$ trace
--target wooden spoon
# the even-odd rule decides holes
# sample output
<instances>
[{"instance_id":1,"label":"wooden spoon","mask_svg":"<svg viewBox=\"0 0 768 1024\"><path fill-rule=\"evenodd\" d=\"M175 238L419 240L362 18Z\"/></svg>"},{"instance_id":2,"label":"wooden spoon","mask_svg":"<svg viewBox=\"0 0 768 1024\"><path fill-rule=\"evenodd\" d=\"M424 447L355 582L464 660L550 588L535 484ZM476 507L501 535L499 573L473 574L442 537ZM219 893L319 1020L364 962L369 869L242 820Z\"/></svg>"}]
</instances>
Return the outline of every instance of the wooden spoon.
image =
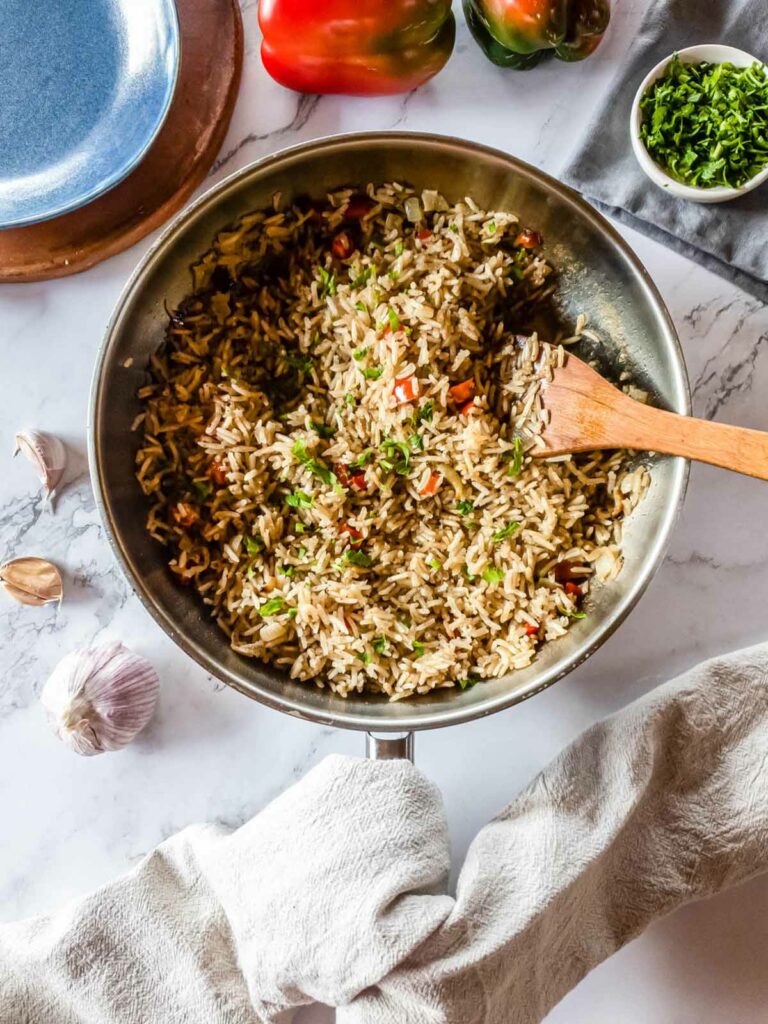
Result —
<instances>
[{"instance_id":1,"label":"wooden spoon","mask_svg":"<svg viewBox=\"0 0 768 1024\"><path fill-rule=\"evenodd\" d=\"M550 417L542 436L545 447L532 452L537 458L591 450L624 448L659 452L704 462L768 481L768 433L684 416L648 406L627 396L579 358L569 354L563 367L554 369L553 378L542 390L542 402Z\"/></svg>"}]
</instances>

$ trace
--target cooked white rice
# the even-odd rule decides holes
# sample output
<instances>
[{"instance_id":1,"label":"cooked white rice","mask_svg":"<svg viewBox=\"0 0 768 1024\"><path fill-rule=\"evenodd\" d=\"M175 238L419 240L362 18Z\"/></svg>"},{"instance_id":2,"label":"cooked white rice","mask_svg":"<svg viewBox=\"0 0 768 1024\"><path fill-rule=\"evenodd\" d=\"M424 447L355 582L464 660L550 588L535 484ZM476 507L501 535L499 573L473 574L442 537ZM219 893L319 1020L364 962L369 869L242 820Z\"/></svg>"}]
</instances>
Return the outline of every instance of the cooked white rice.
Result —
<instances>
[{"instance_id":1,"label":"cooked white rice","mask_svg":"<svg viewBox=\"0 0 768 1024\"><path fill-rule=\"evenodd\" d=\"M237 651L343 695L367 689L399 698L500 676L530 664L542 643L558 639L587 609L592 579L611 580L621 569L621 521L641 497L648 480L643 468L628 469L623 452L536 461L531 456L544 425L539 399L540 385L563 355L562 345L548 345L523 327L550 290L550 266L539 256L536 234L520 239L517 218L505 212L481 212L469 198L451 207L439 196L391 184L367 189L368 202L344 189L321 206L303 205L251 213L218 238L193 271L194 292L170 318L166 343L151 362L152 383L142 390L144 442L138 456L138 479L153 501L147 530L169 548L169 566L180 580L194 585ZM474 384L475 399L466 405L470 384L454 399L450 389L467 380Z\"/></svg>"}]
</instances>

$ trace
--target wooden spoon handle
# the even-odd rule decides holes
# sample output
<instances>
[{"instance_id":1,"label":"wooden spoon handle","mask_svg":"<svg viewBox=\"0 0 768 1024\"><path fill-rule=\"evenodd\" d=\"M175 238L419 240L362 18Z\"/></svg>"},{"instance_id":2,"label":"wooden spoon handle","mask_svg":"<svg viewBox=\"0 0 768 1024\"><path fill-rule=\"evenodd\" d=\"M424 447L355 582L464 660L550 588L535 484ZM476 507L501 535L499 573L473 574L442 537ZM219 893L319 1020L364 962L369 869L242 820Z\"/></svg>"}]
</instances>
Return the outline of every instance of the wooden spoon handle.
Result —
<instances>
[{"instance_id":1,"label":"wooden spoon handle","mask_svg":"<svg viewBox=\"0 0 768 1024\"><path fill-rule=\"evenodd\" d=\"M761 431L683 416L632 402L631 414L618 416L614 421L615 435L621 446L681 456L745 474L763 480L768 480L768 433ZM621 404L621 412L628 411L626 402Z\"/></svg>"}]
</instances>

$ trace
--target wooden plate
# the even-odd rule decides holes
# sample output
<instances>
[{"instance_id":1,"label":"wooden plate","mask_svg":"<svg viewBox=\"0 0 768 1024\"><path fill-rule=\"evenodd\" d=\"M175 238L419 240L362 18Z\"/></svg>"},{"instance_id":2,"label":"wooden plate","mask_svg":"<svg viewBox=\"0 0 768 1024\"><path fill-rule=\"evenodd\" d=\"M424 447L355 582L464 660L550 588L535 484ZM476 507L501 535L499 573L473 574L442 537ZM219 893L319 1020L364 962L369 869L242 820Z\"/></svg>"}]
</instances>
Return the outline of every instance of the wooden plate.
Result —
<instances>
[{"instance_id":1,"label":"wooden plate","mask_svg":"<svg viewBox=\"0 0 768 1024\"><path fill-rule=\"evenodd\" d=\"M205 177L225 137L238 92L243 58L243 30L238 0L177 0L181 40L181 63L176 91L164 126L141 164L120 184L86 206L65 215L38 224L0 231L0 281L32 281L60 277L80 272L128 248L163 223L182 206Z\"/></svg>"}]
</instances>

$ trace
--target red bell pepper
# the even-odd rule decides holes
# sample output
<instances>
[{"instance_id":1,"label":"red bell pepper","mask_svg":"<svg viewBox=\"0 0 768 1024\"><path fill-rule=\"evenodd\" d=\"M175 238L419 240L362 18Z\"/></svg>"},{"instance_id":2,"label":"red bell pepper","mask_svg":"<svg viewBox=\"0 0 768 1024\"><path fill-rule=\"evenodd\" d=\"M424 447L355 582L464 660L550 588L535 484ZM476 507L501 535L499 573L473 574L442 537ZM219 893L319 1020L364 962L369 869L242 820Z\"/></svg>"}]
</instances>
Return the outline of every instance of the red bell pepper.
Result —
<instances>
[{"instance_id":1,"label":"red bell pepper","mask_svg":"<svg viewBox=\"0 0 768 1024\"><path fill-rule=\"evenodd\" d=\"M451 0L323 0L259 0L258 16L263 38L261 50L263 63L268 73L283 86L305 93L342 93L358 95L383 95L407 92L421 85L442 69L452 52L455 36L455 22L451 9Z\"/></svg>"},{"instance_id":2,"label":"red bell pepper","mask_svg":"<svg viewBox=\"0 0 768 1024\"><path fill-rule=\"evenodd\" d=\"M413 401L419 397L420 391L420 383L417 377L411 376L406 378L395 379L393 389L393 394L398 404L405 404Z\"/></svg>"},{"instance_id":3,"label":"red bell pepper","mask_svg":"<svg viewBox=\"0 0 768 1024\"><path fill-rule=\"evenodd\" d=\"M543 59L554 56L563 61L577 61L588 57L598 46L608 26L610 18L610 0L462 0L468 25L474 37L491 61L501 66L524 70L533 67Z\"/></svg>"}]
</instances>

